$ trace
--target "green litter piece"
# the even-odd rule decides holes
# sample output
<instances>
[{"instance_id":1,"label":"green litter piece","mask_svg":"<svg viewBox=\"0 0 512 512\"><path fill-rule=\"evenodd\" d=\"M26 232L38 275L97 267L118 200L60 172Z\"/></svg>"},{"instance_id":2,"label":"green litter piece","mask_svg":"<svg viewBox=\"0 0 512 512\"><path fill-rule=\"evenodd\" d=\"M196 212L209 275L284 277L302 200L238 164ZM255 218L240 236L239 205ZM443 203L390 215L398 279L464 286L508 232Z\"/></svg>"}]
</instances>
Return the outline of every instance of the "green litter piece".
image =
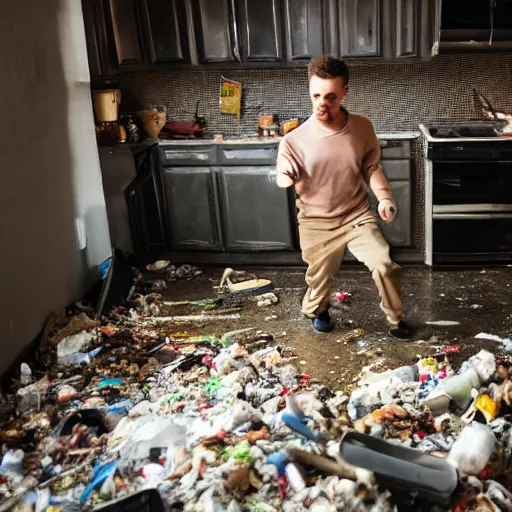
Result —
<instances>
[{"instance_id":1,"label":"green litter piece","mask_svg":"<svg viewBox=\"0 0 512 512\"><path fill-rule=\"evenodd\" d=\"M251 462L254 460L250 452L251 450L250 444L246 440L233 447L230 447L225 450L224 454L227 458L232 457L236 460L243 462Z\"/></svg>"},{"instance_id":2,"label":"green litter piece","mask_svg":"<svg viewBox=\"0 0 512 512\"><path fill-rule=\"evenodd\" d=\"M176 403L182 399L182 395L179 393L173 393L167 397L166 398L166 399L161 402L161 406L172 406Z\"/></svg>"},{"instance_id":3,"label":"green litter piece","mask_svg":"<svg viewBox=\"0 0 512 512\"><path fill-rule=\"evenodd\" d=\"M272 506L264 502L258 501L254 499L249 499L251 500L247 500L248 510L251 512L276 512L276 509Z\"/></svg>"},{"instance_id":4,"label":"green litter piece","mask_svg":"<svg viewBox=\"0 0 512 512\"><path fill-rule=\"evenodd\" d=\"M205 385L203 389L208 395L215 395L220 388L222 387L221 380L218 378L210 378Z\"/></svg>"}]
</instances>

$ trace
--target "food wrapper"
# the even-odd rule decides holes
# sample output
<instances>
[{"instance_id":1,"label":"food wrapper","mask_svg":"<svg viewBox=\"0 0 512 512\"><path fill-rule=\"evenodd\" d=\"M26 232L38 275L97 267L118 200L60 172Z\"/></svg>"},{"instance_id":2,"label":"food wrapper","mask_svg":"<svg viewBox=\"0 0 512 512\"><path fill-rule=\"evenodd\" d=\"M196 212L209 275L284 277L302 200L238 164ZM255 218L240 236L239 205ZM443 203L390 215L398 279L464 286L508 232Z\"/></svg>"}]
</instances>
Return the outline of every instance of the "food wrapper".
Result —
<instances>
[{"instance_id":1,"label":"food wrapper","mask_svg":"<svg viewBox=\"0 0 512 512\"><path fill-rule=\"evenodd\" d=\"M222 77L221 82L219 104L221 113L232 114L236 114L238 120L240 120L241 110L241 105L242 87L241 83L226 79L227 78Z\"/></svg>"}]
</instances>

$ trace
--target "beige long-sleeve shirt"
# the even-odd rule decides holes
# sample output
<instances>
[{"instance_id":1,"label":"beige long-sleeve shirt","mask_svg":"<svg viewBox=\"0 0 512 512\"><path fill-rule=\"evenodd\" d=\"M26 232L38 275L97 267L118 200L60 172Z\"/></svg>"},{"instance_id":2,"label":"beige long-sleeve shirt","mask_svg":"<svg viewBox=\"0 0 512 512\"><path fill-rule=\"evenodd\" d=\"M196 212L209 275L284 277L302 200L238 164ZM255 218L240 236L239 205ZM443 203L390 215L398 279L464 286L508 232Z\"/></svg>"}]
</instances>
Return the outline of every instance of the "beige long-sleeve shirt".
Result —
<instances>
[{"instance_id":1,"label":"beige long-sleeve shirt","mask_svg":"<svg viewBox=\"0 0 512 512\"><path fill-rule=\"evenodd\" d=\"M328 219L341 218L345 223L371 212L366 189L373 172L380 168L380 146L371 121L364 116L350 113L345 128L335 132L327 131L313 115L299 127L284 137L279 146L277 161L277 172L290 167L299 178L296 189L300 197L299 219L320 218Z\"/></svg>"}]
</instances>

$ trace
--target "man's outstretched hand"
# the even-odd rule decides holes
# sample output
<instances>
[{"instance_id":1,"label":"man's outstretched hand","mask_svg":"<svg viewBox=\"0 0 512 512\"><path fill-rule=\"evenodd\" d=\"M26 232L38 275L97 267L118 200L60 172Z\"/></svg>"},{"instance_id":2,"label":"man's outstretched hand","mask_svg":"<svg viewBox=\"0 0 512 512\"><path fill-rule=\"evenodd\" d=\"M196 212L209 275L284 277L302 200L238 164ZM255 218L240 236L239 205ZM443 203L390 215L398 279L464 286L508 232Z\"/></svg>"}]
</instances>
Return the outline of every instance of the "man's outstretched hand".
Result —
<instances>
[{"instance_id":1,"label":"man's outstretched hand","mask_svg":"<svg viewBox=\"0 0 512 512\"><path fill-rule=\"evenodd\" d=\"M380 216L384 222L388 223L392 222L395 218L397 213L397 206L394 200L388 199L384 199L379 202L378 207L378 212Z\"/></svg>"}]
</instances>

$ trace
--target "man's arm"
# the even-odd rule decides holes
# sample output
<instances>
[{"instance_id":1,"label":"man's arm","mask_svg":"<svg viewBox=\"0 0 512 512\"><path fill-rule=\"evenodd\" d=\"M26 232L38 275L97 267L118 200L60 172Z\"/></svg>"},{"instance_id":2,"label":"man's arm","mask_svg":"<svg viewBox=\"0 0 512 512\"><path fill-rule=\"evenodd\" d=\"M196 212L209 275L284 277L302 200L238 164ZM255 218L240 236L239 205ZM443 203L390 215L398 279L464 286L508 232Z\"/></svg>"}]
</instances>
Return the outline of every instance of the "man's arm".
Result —
<instances>
[{"instance_id":1,"label":"man's arm","mask_svg":"<svg viewBox=\"0 0 512 512\"><path fill-rule=\"evenodd\" d=\"M378 201L378 213L385 222L391 222L395 218L397 210L397 206L392 194L389 183L383 172L382 167L380 167L371 174L369 182L370 186Z\"/></svg>"},{"instance_id":2,"label":"man's arm","mask_svg":"<svg viewBox=\"0 0 512 512\"><path fill-rule=\"evenodd\" d=\"M369 147L366 153L363 166L363 174L367 183L368 183L375 195L378 201L378 212L380 216L386 223L391 222L395 218L397 211L397 207L387 179L381 166L381 152L380 145L375 133L372 125L370 123L369 134L370 140Z\"/></svg>"},{"instance_id":3,"label":"man's arm","mask_svg":"<svg viewBox=\"0 0 512 512\"><path fill-rule=\"evenodd\" d=\"M283 139L280 143L278 153L276 165L277 176L276 179L277 185L282 188L287 188L296 184L299 179L299 174L297 162L292 150L286 140Z\"/></svg>"}]
</instances>

